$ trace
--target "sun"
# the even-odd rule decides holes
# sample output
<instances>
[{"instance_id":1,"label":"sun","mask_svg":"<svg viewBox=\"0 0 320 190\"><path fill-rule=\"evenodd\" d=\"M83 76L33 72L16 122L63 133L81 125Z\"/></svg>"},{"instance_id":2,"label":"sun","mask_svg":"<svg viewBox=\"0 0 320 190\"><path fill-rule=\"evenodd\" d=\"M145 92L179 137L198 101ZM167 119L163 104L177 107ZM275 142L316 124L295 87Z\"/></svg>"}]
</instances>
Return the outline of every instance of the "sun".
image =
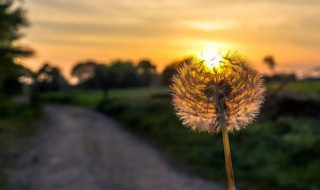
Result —
<instances>
[{"instance_id":1,"label":"sun","mask_svg":"<svg viewBox=\"0 0 320 190\"><path fill-rule=\"evenodd\" d=\"M208 69L218 68L222 63L223 59L222 55L221 55L217 49L210 47L209 47L205 49L199 54L199 58L204 61L205 64Z\"/></svg>"}]
</instances>

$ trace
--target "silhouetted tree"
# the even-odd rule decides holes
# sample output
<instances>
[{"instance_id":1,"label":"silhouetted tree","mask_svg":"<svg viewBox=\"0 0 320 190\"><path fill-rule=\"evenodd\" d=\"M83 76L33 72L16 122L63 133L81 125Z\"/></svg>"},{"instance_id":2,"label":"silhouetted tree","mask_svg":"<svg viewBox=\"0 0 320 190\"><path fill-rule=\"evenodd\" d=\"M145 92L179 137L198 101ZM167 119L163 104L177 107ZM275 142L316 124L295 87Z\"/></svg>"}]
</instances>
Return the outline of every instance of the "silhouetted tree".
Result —
<instances>
[{"instance_id":1,"label":"silhouetted tree","mask_svg":"<svg viewBox=\"0 0 320 190\"><path fill-rule=\"evenodd\" d=\"M84 61L86 62L81 62L74 66L72 70L71 74L78 79L79 83L78 82L78 87L82 88L93 89L102 89L106 91L113 85L111 80L116 80L113 78L109 79L109 69L108 65L102 63L98 63L94 61Z\"/></svg>"},{"instance_id":2,"label":"silhouetted tree","mask_svg":"<svg viewBox=\"0 0 320 190\"><path fill-rule=\"evenodd\" d=\"M23 85L21 81L20 82L20 78L31 72L29 69L21 65L16 64L15 67L15 72L13 72L4 79L3 84L3 92L4 92L9 95L12 95L17 94L22 92L22 89Z\"/></svg>"},{"instance_id":3,"label":"silhouetted tree","mask_svg":"<svg viewBox=\"0 0 320 190\"><path fill-rule=\"evenodd\" d=\"M110 74L114 76L115 76L114 81L114 87L118 87L122 88L139 86L139 75L138 71L136 67L134 67L133 63L129 61L121 61L119 60L112 63L111 62L110 70Z\"/></svg>"},{"instance_id":4,"label":"silhouetted tree","mask_svg":"<svg viewBox=\"0 0 320 190\"><path fill-rule=\"evenodd\" d=\"M141 60L138 64L138 68L141 73L155 73L156 71L156 66L152 64L150 60Z\"/></svg>"},{"instance_id":5,"label":"silhouetted tree","mask_svg":"<svg viewBox=\"0 0 320 190\"><path fill-rule=\"evenodd\" d=\"M77 78L79 84L80 84L88 80L94 76L94 72L96 68L99 64L94 61L89 60L89 61L80 62L75 65L72 70L71 73L72 76Z\"/></svg>"},{"instance_id":6,"label":"silhouetted tree","mask_svg":"<svg viewBox=\"0 0 320 190\"><path fill-rule=\"evenodd\" d=\"M20 6L18 1L10 0L0 0L0 93L5 93L8 89L10 94L14 88L18 88L18 84L17 84L19 76L20 76L21 68L17 63L17 58L22 58L31 56L33 53L30 49L17 45L17 42L22 36L20 29L29 25L25 17L25 12ZM14 85L16 87L11 88L10 85Z\"/></svg>"},{"instance_id":7,"label":"silhouetted tree","mask_svg":"<svg viewBox=\"0 0 320 190\"><path fill-rule=\"evenodd\" d=\"M103 100L101 101L104 101L108 99L108 94L110 87L111 89L113 85L112 81L114 79L110 77L112 77L109 73L109 68L107 65L101 64L97 66L94 72L94 77L91 79L94 83L96 87L103 90Z\"/></svg>"},{"instance_id":8,"label":"silhouetted tree","mask_svg":"<svg viewBox=\"0 0 320 190\"><path fill-rule=\"evenodd\" d=\"M165 86L167 86L171 85L171 80L172 76L176 73L177 69L179 66L181 64L185 62L187 63L191 61L192 61L193 58L191 57L187 57L189 58L186 58L180 61L176 61L172 63L167 66L166 66L161 75L161 84Z\"/></svg>"},{"instance_id":9,"label":"silhouetted tree","mask_svg":"<svg viewBox=\"0 0 320 190\"><path fill-rule=\"evenodd\" d=\"M71 74L78 79L79 82L78 87L82 88L93 89L103 89L106 95L108 90L111 88L122 88L142 86L149 86L153 78L156 74L156 68L151 62L147 60L141 60L136 67L131 61L124 61L118 60L113 62L108 65L91 61L82 62L76 65L72 70Z\"/></svg>"},{"instance_id":10,"label":"silhouetted tree","mask_svg":"<svg viewBox=\"0 0 320 190\"><path fill-rule=\"evenodd\" d=\"M151 63L151 61L147 60L141 60L138 64L138 70L140 74L140 85L143 86L150 86L151 83L154 78L155 78L156 74L156 66Z\"/></svg>"},{"instance_id":11,"label":"silhouetted tree","mask_svg":"<svg viewBox=\"0 0 320 190\"><path fill-rule=\"evenodd\" d=\"M36 75L36 81L38 86L38 90L41 91L58 91L67 88L68 84L64 77L62 76L59 68L51 66L49 63L45 63L40 69Z\"/></svg>"},{"instance_id":12,"label":"silhouetted tree","mask_svg":"<svg viewBox=\"0 0 320 190\"><path fill-rule=\"evenodd\" d=\"M266 56L263 60L264 63L268 66L272 73L273 75L275 72L275 68L276 64L275 60L273 56Z\"/></svg>"}]
</instances>

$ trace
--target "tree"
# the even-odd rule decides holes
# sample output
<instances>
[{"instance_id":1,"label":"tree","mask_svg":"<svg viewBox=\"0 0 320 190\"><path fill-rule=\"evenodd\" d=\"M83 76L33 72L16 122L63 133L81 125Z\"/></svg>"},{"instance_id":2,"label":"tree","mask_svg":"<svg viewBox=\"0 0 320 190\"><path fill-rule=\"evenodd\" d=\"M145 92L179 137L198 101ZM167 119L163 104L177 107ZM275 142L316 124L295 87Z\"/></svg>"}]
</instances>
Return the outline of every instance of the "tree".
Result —
<instances>
[{"instance_id":1,"label":"tree","mask_svg":"<svg viewBox=\"0 0 320 190\"><path fill-rule=\"evenodd\" d=\"M13 72L4 79L2 88L4 93L8 95L13 95L18 94L22 92L23 82L24 76L30 76L30 73L32 73L32 71L25 67L21 65L15 65L16 72Z\"/></svg>"},{"instance_id":2,"label":"tree","mask_svg":"<svg viewBox=\"0 0 320 190\"><path fill-rule=\"evenodd\" d=\"M114 85L113 83L116 78L116 76L112 75L109 70L109 66L105 64L92 61L88 60L90 61L79 62L81 63L76 64L72 70L71 74L72 76L77 78L78 82L78 87L80 87L90 89L102 89L106 91Z\"/></svg>"},{"instance_id":3,"label":"tree","mask_svg":"<svg viewBox=\"0 0 320 190\"><path fill-rule=\"evenodd\" d=\"M147 60L141 60L138 64L138 68L140 72L145 73L155 73L156 71L156 66L151 63L151 61Z\"/></svg>"},{"instance_id":4,"label":"tree","mask_svg":"<svg viewBox=\"0 0 320 190\"><path fill-rule=\"evenodd\" d=\"M134 87L139 85L139 76L138 71L136 67L134 67L133 63L129 61L124 61L118 60L111 63L110 70L110 75L111 73L114 77L115 75L114 82L114 86L119 88Z\"/></svg>"},{"instance_id":5,"label":"tree","mask_svg":"<svg viewBox=\"0 0 320 190\"><path fill-rule=\"evenodd\" d=\"M162 85L167 86L171 85L171 80L173 76L176 72L178 67L183 63L187 63L191 61L192 61L193 58L192 57L188 57L184 59L179 61L176 61L172 63L167 66L166 66L161 75L161 81Z\"/></svg>"},{"instance_id":6,"label":"tree","mask_svg":"<svg viewBox=\"0 0 320 190\"><path fill-rule=\"evenodd\" d=\"M33 55L33 51L25 47L17 45L17 41L23 36L20 32L20 28L28 26L28 23L25 17L25 11L21 7L17 1L11 0L0 0L0 93L5 91L6 82L11 81L10 83L14 81L18 81L19 74L21 67L17 63L17 58L29 57Z\"/></svg>"},{"instance_id":7,"label":"tree","mask_svg":"<svg viewBox=\"0 0 320 190\"><path fill-rule=\"evenodd\" d=\"M156 74L156 66L151 63L151 61L147 60L141 60L138 64L138 70L141 76L140 77L140 85L143 86L150 86L151 83Z\"/></svg>"},{"instance_id":8,"label":"tree","mask_svg":"<svg viewBox=\"0 0 320 190\"><path fill-rule=\"evenodd\" d=\"M142 61L136 67L131 61L124 61L118 60L113 62L108 65L102 63L98 63L91 61L81 62L74 66L72 70L71 74L78 79L79 82L78 87L81 87L91 89L102 89L106 92L111 88L120 88L135 87L143 85L145 86L150 85L152 78L156 73L155 66L151 64L151 62L146 60Z\"/></svg>"},{"instance_id":9,"label":"tree","mask_svg":"<svg viewBox=\"0 0 320 190\"><path fill-rule=\"evenodd\" d=\"M272 73L273 74L275 73L275 69L276 63L274 57L269 55L270 56L266 56L263 60L264 63L268 66Z\"/></svg>"},{"instance_id":10,"label":"tree","mask_svg":"<svg viewBox=\"0 0 320 190\"><path fill-rule=\"evenodd\" d=\"M29 82L30 88L30 104L33 106L39 106L40 104L40 92L53 91L58 91L64 89L68 87L68 83L63 76L62 76L59 68L53 67L48 63L45 63L39 70L38 72L33 72L29 70L25 70L24 74L22 75L24 80L26 81L32 81L30 82Z\"/></svg>"},{"instance_id":11,"label":"tree","mask_svg":"<svg viewBox=\"0 0 320 190\"><path fill-rule=\"evenodd\" d=\"M36 80L38 87L39 91L58 91L67 88L68 84L64 77L62 76L59 68L51 66L49 63L45 63L40 69L36 75Z\"/></svg>"},{"instance_id":12,"label":"tree","mask_svg":"<svg viewBox=\"0 0 320 190\"><path fill-rule=\"evenodd\" d=\"M97 66L94 72L94 77L91 79L93 80L96 87L103 90L103 97L102 101L104 101L108 100L108 93L110 89L114 87L114 81L113 81L115 76L111 73L109 68L108 66L104 64L101 64Z\"/></svg>"},{"instance_id":13,"label":"tree","mask_svg":"<svg viewBox=\"0 0 320 190\"><path fill-rule=\"evenodd\" d=\"M75 65L72 70L71 73L72 76L77 78L79 84L83 83L88 80L94 76L94 72L96 68L99 64L94 61L91 60L87 60L89 61L80 62Z\"/></svg>"}]
</instances>

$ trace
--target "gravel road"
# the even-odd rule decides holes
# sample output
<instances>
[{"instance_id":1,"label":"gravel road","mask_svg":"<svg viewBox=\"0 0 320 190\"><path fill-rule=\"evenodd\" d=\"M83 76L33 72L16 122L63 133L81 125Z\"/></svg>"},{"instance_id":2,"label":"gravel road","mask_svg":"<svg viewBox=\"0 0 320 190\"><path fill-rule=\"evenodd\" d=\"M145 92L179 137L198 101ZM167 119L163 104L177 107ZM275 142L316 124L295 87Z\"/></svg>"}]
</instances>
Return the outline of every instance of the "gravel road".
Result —
<instances>
[{"instance_id":1,"label":"gravel road","mask_svg":"<svg viewBox=\"0 0 320 190\"><path fill-rule=\"evenodd\" d=\"M40 136L36 141L34 150L29 151L23 158L20 167L14 171L10 172L11 180L14 185L13 189L34 190L223 190L227 188L204 180L199 177L174 166L173 162L153 147L142 140L129 133L125 130L116 122L108 118L101 114L88 110L80 108L56 105L48 105L45 107L47 114L38 124L42 128Z\"/></svg>"}]
</instances>

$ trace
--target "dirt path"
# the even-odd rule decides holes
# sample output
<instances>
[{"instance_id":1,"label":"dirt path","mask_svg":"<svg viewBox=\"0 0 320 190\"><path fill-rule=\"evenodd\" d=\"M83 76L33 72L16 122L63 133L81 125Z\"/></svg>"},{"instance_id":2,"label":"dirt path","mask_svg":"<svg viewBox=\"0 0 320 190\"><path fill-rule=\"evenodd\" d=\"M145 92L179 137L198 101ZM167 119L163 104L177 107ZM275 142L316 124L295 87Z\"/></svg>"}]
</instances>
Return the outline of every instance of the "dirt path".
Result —
<instances>
[{"instance_id":1,"label":"dirt path","mask_svg":"<svg viewBox=\"0 0 320 190\"><path fill-rule=\"evenodd\" d=\"M11 173L15 189L34 190L220 190L225 189L213 183L205 181L197 177L172 166L169 160L151 146L122 129L116 122L98 113L80 108L52 105L46 106L47 116L39 122L39 126L43 127L43 131L35 149L24 157L22 168Z\"/></svg>"}]
</instances>

